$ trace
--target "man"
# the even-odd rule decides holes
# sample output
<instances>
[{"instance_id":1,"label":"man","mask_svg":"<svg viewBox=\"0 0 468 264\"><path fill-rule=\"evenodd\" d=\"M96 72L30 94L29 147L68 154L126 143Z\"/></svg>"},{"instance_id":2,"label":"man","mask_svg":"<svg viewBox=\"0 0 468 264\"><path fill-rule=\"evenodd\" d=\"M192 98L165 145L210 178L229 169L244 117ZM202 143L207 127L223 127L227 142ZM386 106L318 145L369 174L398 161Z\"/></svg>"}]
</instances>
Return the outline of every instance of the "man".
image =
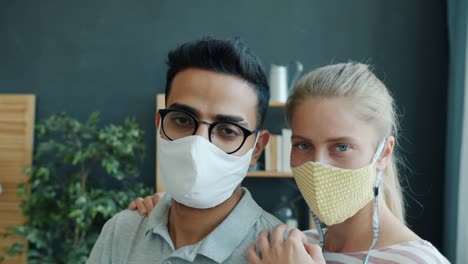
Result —
<instances>
[{"instance_id":1,"label":"man","mask_svg":"<svg viewBox=\"0 0 468 264\"><path fill-rule=\"evenodd\" d=\"M91 253L88 263L247 263L246 250L249 245L256 242L258 233L265 229L271 229L282 222L263 210L255 203L247 189L239 187L250 166L254 166L269 139L269 132L261 130L269 100L269 89L264 72L254 54L239 40L219 40L207 38L182 45L169 53L166 86L166 108L156 113L156 124L158 128L158 154L161 176L167 194L148 217L140 217L137 211L122 211L106 223Z\"/></svg>"}]
</instances>

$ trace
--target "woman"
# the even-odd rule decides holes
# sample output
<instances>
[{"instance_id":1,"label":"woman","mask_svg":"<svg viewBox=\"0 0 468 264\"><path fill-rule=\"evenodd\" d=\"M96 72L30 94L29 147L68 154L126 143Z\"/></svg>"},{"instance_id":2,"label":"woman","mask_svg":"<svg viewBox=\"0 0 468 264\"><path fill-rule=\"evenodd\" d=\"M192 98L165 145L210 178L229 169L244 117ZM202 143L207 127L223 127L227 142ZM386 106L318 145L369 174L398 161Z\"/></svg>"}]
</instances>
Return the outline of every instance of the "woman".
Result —
<instances>
[{"instance_id":1,"label":"woman","mask_svg":"<svg viewBox=\"0 0 468 264\"><path fill-rule=\"evenodd\" d=\"M294 230L285 235L286 229L284 225L276 227L268 239L268 232L262 232L259 236L257 249L253 246L248 249L248 260L254 264L277 263L367 263L449 263L429 242L420 238L405 225L404 216L404 203L398 176L394 149L397 132L397 121L393 99L384 84L369 70L367 65L355 63L346 63L323 67L309 73L297 84L288 100L286 110L287 120L292 130L292 138L291 165L296 182L305 200L309 206L317 228L323 223L328 227L302 232ZM152 197L146 197L147 205L152 206ZM143 207L145 200L138 200L139 208Z\"/></svg>"}]
</instances>

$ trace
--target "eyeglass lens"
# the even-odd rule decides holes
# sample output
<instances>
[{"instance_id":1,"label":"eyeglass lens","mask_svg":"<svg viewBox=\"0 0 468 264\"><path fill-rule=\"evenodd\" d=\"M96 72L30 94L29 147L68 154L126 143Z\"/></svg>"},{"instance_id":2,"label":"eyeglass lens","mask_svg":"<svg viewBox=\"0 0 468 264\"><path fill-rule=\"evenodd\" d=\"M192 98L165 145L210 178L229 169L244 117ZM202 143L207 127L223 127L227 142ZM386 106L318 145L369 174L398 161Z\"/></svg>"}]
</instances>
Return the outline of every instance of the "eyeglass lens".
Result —
<instances>
[{"instance_id":1,"label":"eyeglass lens","mask_svg":"<svg viewBox=\"0 0 468 264\"><path fill-rule=\"evenodd\" d=\"M229 123L220 122L212 127L209 136L210 141L219 148L228 153L236 150L244 143L244 131L237 125ZM197 129L198 129L197 124L201 124L201 123L188 114L183 112L175 111L171 111L166 114L163 121L163 127L164 131L168 137L174 140L195 134Z\"/></svg>"}]
</instances>

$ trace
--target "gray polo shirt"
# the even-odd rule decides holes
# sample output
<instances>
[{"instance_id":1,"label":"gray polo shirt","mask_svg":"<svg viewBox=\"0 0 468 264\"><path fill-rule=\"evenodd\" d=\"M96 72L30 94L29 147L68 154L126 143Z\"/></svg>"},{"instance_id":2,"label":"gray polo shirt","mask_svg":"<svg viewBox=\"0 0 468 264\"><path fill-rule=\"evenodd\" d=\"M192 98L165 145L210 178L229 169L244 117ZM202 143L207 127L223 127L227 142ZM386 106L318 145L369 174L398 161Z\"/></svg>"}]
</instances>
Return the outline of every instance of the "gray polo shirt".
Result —
<instances>
[{"instance_id":1,"label":"gray polo shirt","mask_svg":"<svg viewBox=\"0 0 468 264\"><path fill-rule=\"evenodd\" d=\"M271 229L281 223L278 219L266 212L255 202L247 189L243 188L244 195L237 205L225 220L204 239L193 245L185 246L176 250L170 237L167 226L170 206L170 197L166 194L155 208L149 217L140 217L137 211L126 210L117 214L106 223L91 253L87 263L140 263L165 263L169 264L190 263L247 263L246 252L248 246L256 241L259 232L265 229Z\"/></svg>"}]
</instances>

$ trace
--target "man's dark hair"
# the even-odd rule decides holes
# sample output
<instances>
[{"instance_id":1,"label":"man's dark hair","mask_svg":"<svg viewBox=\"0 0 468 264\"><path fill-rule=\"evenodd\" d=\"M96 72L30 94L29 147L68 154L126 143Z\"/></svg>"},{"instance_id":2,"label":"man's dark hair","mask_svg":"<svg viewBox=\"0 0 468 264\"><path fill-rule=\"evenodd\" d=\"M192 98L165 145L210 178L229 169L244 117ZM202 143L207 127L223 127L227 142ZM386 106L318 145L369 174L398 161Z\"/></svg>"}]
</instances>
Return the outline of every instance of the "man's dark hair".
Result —
<instances>
[{"instance_id":1,"label":"man's dark hair","mask_svg":"<svg viewBox=\"0 0 468 264\"><path fill-rule=\"evenodd\" d=\"M171 89L171 84L176 75L180 72L189 68L194 68L203 69L215 72L229 74L240 78L248 82L255 91L257 98L257 128L260 128L263 124L268 106L270 95L269 87L265 73L258 59L248 47L238 38L230 40L223 40L206 37L198 40L186 43L169 52L167 61L168 69L166 79L166 103Z\"/></svg>"}]
</instances>

